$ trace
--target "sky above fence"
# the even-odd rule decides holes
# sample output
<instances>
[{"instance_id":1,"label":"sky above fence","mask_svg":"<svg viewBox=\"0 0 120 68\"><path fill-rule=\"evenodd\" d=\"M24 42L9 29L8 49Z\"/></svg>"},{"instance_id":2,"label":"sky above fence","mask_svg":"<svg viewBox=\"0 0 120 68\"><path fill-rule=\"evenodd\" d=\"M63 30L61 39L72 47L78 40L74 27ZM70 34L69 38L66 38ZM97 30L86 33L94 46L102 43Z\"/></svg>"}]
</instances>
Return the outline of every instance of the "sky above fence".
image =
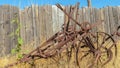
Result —
<instances>
[{"instance_id":1,"label":"sky above fence","mask_svg":"<svg viewBox=\"0 0 120 68\"><path fill-rule=\"evenodd\" d=\"M23 9L24 7L29 6L32 4L43 5L48 4L52 4L53 5L57 3L59 3L63 5L72 5L78 2L80 2L80 7L84 7L87 6L87 0L0 0L0 5L7 4L8 4L12 5L17 6ZM120 0L91 0L92 2L92 6L94 7L101 8L105 6L109 6L107 5L112 6L120 6Z\"/></svg>"}]
</instances>

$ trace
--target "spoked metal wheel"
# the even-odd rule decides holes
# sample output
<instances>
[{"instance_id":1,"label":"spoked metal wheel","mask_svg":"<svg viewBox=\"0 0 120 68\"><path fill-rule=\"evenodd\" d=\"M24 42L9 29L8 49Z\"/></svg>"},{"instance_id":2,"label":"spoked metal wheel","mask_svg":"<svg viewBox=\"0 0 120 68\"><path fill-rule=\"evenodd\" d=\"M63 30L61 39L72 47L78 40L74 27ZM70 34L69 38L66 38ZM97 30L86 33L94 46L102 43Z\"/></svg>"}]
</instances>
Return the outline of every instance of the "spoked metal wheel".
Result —
<instances>
[{"instance_id":1,"label":"spoked metal wheel","mask_svg":"<svg viewBox=\"0 0 120 68\"><path fill-rule=\"evenodd\" d=\"M111 35L108 34L103 32L96 32L98 33L94 34L94 37L91 33L88 37L89 38L88 42L84 42L86 41L84 40L83 39L80 45L80 47L78 51L79 54L82 52L82 54L83 55L78 55L77 59L80 60L84 59L83 60L83 61L87 59L89 60L92 56L93 61L92 59L90 63L89 61L88 64L91 63L89 67L93 66L93 65L97 66L95 65L99 66L98 65L102 66L106 64L110 61L111 61L115 54L116 57L117 53L117 49L116 44L114 40ZM89 47L93 46L92 47L92 48ZM90 58L87 57L88 55L89 57ZM79 58L80 57L82 58Z\"/></svg>"},{"instance_id":2,"label":"spoked metal wheel","mask_svg":"<svg viewBox=\"0 0 120 68\"><path fill-rule=\"evenodd\" d=\"M112 36L112 35L102 32L97 32L95 36L97 37L93 39L94 44L95 48L94 57L95 57L94 62L94 64L101 65L102 65L102 66L106 64L110 61L111 61L113 57L117 55L117 49L115 41Z\"/></svg>"}]
</instances>

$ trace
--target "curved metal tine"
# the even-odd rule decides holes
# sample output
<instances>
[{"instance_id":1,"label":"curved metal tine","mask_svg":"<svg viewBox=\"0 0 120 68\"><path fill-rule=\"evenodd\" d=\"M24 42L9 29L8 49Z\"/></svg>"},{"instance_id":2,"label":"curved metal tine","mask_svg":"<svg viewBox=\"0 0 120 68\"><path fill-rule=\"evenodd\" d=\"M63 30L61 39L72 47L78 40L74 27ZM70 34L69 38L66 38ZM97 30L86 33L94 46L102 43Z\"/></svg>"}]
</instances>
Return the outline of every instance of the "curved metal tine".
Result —
<instances>
[{"instance_id":1,"label":"curved metal tine","mask_svg":"<svg viewBox=\"0 0 120 68\"><path fill-rule=\"evenodd\" d=\"M107 42L108 43L104 46L102 47L105 47L109 45L110 43L111 42L112 42L111 46L107 48L110 49L114 46L115 48L115 56L117 56L117 48L115 40L109 35L110 34L104 33L108 36L107 37L105 41L109 40L111 41ZM101 46L101 48L103 44L104 45L103 43Z\"/></svg>"},{"instance_id":2,"label":"curved metal tine","mask_svg":"<svg viewBox=\"0 0 120 68\"><path fill-rule=\"evenodd\" d=\"M102 52L100 56L98 59L98 60L102 65L103 61L104 61L108 59L109 57L109 56L108 52L104 52L104 55L103 54ZM102 56L106 56L106 58L101 58L104 57Z\"/></svg>"},{"instance_id":3,"label":"curved metal tine","mask_svg":"<svg viewBox=\"0 0 120 68\"><path fill-rule=\"evenodd\" d=\"M113 52L109 49L108 50L109 56L107 61L102 64L103 67L105 65L112 60L113 56Z\"/></svg>"},{"instance_id":4,"label":"curved metal tine","mask_svg":"<svg viewBox=\"0 0 120 68\"><path fill-rule=\"evenodd\" d=\"M75 6L76 11L75 14L76 12L75 17L76 15L75 19L77 22L78 18L78 12L80 3L78 2ZM76 24L74 24L74 32L76 29Z\"/></svg>"},{"instance_id":5,"label":"curved metal tine","mask_svg":"<svg viewBox=\"0 0 120 68\"><path fill-rule=\"evenodd\" d=\"M113 43L109 48L103 47L102 48L106 49L107 54L108 54L107 49L110 50L111 50L111 49L114 45L115 49L115 53L114 51L115 55L116 58L117 54L117 48L115 43ZM106 53L104 52L106 51L102 52L102 53Z\"/></svg>"},{"instance_id":6,"label":"curved metal tine","mask_svg":"<svg viewBox=\"0 0 120 68\"><path fill-rule=\"evenodd\" d=\"M102 55L104 53L106 53L107 56L106 59L108 58L109 59L105 61L107 62L102 63L105 65L106 64L111 60L112 60L113 56L113 53L111 49L109 49L105 48L106 51L102 52L101 52L101 57L106 55ZM98 60L102 60L102 58L101 58Z\"/></svg>"},{"instance_id":7,"label":"curved metal tine","mask_svg":"<svg viewBox=\"0 0 120 68\"><path fill-rule=\"evenodd\" d=\"M120 29L120 26L118 26L117 31Z\"/></svg>"},{"instance_id":8,"label":"curved metal tine","mask_svg":"<svg viewBox=\"0 0 120 68\"><path fill-rule=\"evenodd\" d=\"M99 45L99 39L98 41L99 36L98 35L98 31L97 34L97 50Z\"/></svg>"},{"instance_id":9,"label":"curved metal tine","mask_svg":"<svg viewBox=\"0 0 120 68\"><path fill-rule=\"evenodd\" d=\"M89 52L85 54L79 59L81 60L90 54L90 52Z\"/></svg>"},{"instance_id":10,"label":"curved metal tine","mask_svg":"<svg viewBox=\"0 0 120 68\"><path fill-rule=\"evenodd\" d=\"M117 34L117 36L120 36L120 31L119 33L120 29L120 24L117 28L117 32L116 30Z\"/></svg>"},{"instance_id":11,"label":"curved metal tine","mask_svg":"<svg viewBox=\"0 0 120 68\"><path fill-rule=\"evenodd\" d=\"M117 48L115 40L113 39L111 35L108 34L108 38L112 40L111 41L114 43L109 47L111 49L114 45L115 48L115 56L117 56ZM106 32L106 34L107 34L107 33Z\"/></svg>"},{"instance_id":12,"label":"curved metal tine","mask_svg":"<svg viewBox=\"0 0 120 68\"><path fill-rule=\"evenodd\" d=\"M104 53L108 54L107 55L108 58L109 56L108 48L104 47L101 48L104 48L105 51L102 51L101 53L101 56L105 56L106 55L102 55Z\"/></svg>"},{"instance_id":13,"label":"curved metal tine","mask_svg":"<svg viewBox=\"0 0 120 68\"><path fill-rule=\"evenodd\" d=\"M99 33L102 35L106 35L101 37L103 37L102 40L101 44L100 44L99 48L101 48L105 42L106 41L108 40L105 40L107 36L107 35L103 33Z\"/></svg>"},{"instance_id":14,"label":"curved metal tine","mask_svg":"<svg viewBox=\"0 0 120 68\"><path fill-rule=\"evenodd\" d=\"M104 41L104 43L103 44L101 44L101 47L107 47L110 44L111 40L108 41ZM107 44L105 44L105 42L107 42ZM105 44L105 45L104 44ZM103 45L104 45L104 46Z\"/></svg>"},{"instance_id":15,"label":"curved metal tine","mask_svg":"<svg viewBox=\"0 0 120 68\"><path fill-rule=\"evenodd\" d=\"M78 55L79 53L79 47L78 45L76 52L76 62L79 68L80 68L78 56L80 55Z\"/></svg>"},{"instance_id":16,"label":"curved metal tine","mask_svg":"<svg viewBox=\"0 0 120 68\"><path fill-rule=\"evenodd\" d=\"M100 35L104 35L101 43L99 47L99 48L103 47L103 44L105 48L110 42L114 42L113 43L115 42L113 38L108 34L103 32L99 32L102 34ZM107 44L105 46L104 44L107 42ZM108 41L109 39L109 43Z\"/></svg>"},{"instance_id":17,"label":"curved metal tine","mask_svg":"<svg viewBox=\"0 0 120 68\"><path fill-rule=\"evenodd\" d=\"M83 39L81 41L80 39L77 47L76 45L76 62L79 68L80 68L79 61L79 54L78 56L80 48L80 44L82 43Z\"/></svg>"},{"instance_id":18,"label":"curved metal tine","mask_svg":"<svg viewBox=\"0 0 120 68\"><path fill-rule=\"evenodd\" d=\"M115 57L117 57L117 47L115 43L112 45L110 45L112 46L107 49L111 49L114 45L115 49Z\"/></svg>"},{"instance_id":19,"label":"curved metal tine","mask_svg":"<svg viewBox=\"0 0 120 68\"><path fill-rule=\"evenodd\" d=\"M102 57L100 55L99 59L98 59L101 64L102 64L102 62L100 58Z\"/></svg>"}]
</instances>

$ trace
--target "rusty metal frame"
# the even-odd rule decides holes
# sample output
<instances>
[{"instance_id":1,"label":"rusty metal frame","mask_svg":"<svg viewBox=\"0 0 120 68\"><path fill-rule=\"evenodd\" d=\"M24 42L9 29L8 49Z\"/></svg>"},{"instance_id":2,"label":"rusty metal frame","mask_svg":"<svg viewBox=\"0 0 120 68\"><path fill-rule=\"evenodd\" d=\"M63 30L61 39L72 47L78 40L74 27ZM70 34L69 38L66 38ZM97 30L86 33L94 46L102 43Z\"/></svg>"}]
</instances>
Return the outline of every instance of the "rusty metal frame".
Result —
<instances>
[{"instance_id":1,"label":"rusty metal frame","mask_svg":"<svg viewBox=\"0 0 120 68\"><path fill-rule=\"evenodd\" d=\"M65 50L71 46L71 49L76 48L76 62L78 66L80 66L79 61L86 57L87 55L92 54L93 56L94 61L93 62L90 66L89 64L89 68L91 68L96 64L98 64L96 63L102 59L99 58L101 58L103 53L107 53L106 54L108 58L106 58L106 61L102 62L101 61L102 65L104 65L111 61L113 57L113 51L112 49L114 46L115 50L115 56L117 56L117 48L116 43L113 37L113 36L118 35L116 36L120 36L120 33L117 31L120 29L120 25L117 29L113 34L108 34L104 32L98 32L92 33L90 30L97 26L99 24L101 24L102 21L97 22L99 23L92 24L91 24L87 22L80 23L71 16L62 8L60 4L56 4L56 6L68 16L68 18L72 20L76 24L72 25L69 25L69 20L68 23L64 23L64 24L61 31L60 31L55 34L41 45L34 50L32 51L28 54L24 55L25 56L16 62L17 63L10 64L4 67L7 68L8 68L12 66L16 65L20 63L29 62L27 61L34 60L37 56L40 60L40 58L47 58L54 57L56 55L61 53ZM80 58L82 59L79 59L78 54L80 53L79 50L83 48L87 48L90 50L86 51L87 53ZM103 35L104 37L101 44L99 46L98 43L99 43L98 38L99 35ZM109 39L111 43L112 42L111 46L110 44L108 49L105 45L104 45ZM77 25L81 28L78 30L76 30L76 25ZM96 43L98 45L95 45L95 42L92 41L96 40ZM102 48L106 51L101 51L101 49ZM72 43L71 45L67 45L68 43ZM78 2L77 7L78 9L79 4ZM78 40L79 44L76 43ZM81 43L85 45L80 45ZM68 57L70 57L69 55ZM72 26L74 27L71 27Z\"/></svg>"}]
</instances>

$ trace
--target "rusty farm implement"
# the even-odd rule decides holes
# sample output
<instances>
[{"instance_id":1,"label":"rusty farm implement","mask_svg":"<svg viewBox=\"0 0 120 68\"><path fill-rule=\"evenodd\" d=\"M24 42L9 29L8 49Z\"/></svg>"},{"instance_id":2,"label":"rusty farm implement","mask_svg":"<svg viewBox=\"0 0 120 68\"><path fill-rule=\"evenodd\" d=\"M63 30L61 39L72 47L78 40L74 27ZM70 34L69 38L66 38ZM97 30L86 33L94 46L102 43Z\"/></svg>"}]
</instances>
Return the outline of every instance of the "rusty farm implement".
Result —
<instances>
[{"instance_id":1,"label":"rusty farm implement","mask_svg":"<svg viewBox=\"0 0 120 68\"><path fill-rule=\"evenodd\" d=\"M41 45L34 50L28 54L24 55L23 58L22 58L15 63L11 64L5 67L7 68L16 65L20 63L24 63L29 61L31 60L43 58L48 58L53 57L58 54L60 54L65 51L69 51L68 53L68 57L71 57L71 51L73 49L77 50L76 51L75 53L76 57L76 62L78 66L79 67L80 67L80 63L79 62L88 55L92 55L92 59L94 59L90 62L92 62L89 66L89 68L91 68L95 65L97 64L101 64L102 66L106 64L112 60L114 55L116 58L117 54L117 49L116 42L113 37L114 36L120 36L120 33L118 33L120 26L118 27L116 31L111 34L110 34L103 32L92 32L91 30L95 28L97 25L101 24L102 21L98 21L98 23L92 24L88 22L79 23L79 22L70 15L72 13L67 13L66 10L61 7L61 5L57 4L55 5L62 11L63 11L68 18L68 21L63 24L62 27L61 31L60 31L55 34ZM71 20L75 23L71 24L70 24L69 20ZM75 6L77 7L76 9L78 10L79 3ZM79 55L80 53L84 53L84 55ZM76 24L79 28L79 29L76 28ZM71 49L70 50L66 50L69 49ZM77 10L76 13L77 15Z\"/></svg>"}]
</instances>

